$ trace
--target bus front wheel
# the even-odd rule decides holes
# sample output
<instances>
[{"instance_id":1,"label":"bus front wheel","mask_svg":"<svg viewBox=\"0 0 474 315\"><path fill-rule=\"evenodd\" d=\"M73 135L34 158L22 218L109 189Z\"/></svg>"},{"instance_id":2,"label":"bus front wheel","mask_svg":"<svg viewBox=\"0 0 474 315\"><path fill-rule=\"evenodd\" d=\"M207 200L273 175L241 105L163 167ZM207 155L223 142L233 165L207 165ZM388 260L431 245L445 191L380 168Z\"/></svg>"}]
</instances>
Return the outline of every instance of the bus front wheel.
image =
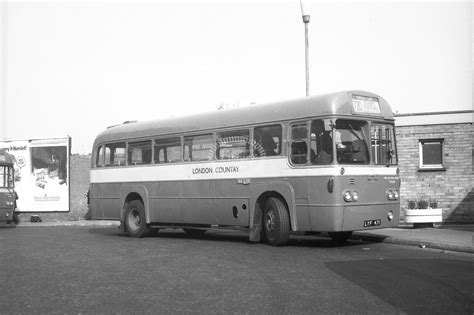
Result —
<instances>
[{"instance_id":1,"label":"bus front wheel","mask_svg":"<svg viewBox=\"0 0 474 315\"><path fill-rule=\"evenodd\" d=\"M133 237L137 237L137 238L146 236L150 234L150 229L146 223L145 212L143 204L138 200L133 200L127 204L126 208L125 217L125 225L127 229L129 236Z\"/></svg>"},{"instance_id":2,"label":"bus front wheel","mask_svg":"<svg viewBox=\"0 0 474 315\"><path fill-rule=\"evenodd\" d=\"M279 198L271 197L266 201L264 210L263 223L263 227L266 239L269 244L273 246L282 246L288 243L290 228L288 211L286 206Z\"/></svg>"}]
</instances>

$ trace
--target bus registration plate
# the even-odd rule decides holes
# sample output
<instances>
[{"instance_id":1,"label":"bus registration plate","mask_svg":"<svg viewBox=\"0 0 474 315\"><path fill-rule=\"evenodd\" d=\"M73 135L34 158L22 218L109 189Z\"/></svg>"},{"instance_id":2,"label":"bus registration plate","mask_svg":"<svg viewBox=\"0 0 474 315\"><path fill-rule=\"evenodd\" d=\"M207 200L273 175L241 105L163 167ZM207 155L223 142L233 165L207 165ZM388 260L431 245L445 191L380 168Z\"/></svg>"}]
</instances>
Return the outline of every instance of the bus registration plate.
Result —
<instances>
[{"instance_id":1,"label":"bus registration plate","mask_svg":"<svg viewBox=\"0 0 474 315\"><path fill-rule=\"evenodd\" d=\"M381 225L381 219L377 219L375 220L368 220L364 221L364 227L378 226Z\"/></svg>"}]
</instances>

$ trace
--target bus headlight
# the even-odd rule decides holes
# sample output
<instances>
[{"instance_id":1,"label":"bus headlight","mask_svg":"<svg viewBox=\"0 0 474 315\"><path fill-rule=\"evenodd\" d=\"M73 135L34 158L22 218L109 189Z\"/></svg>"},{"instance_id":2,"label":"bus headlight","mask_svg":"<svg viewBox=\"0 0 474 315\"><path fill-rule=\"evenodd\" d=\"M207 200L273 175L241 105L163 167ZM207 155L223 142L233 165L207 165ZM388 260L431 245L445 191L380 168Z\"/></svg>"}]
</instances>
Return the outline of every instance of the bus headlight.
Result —
<instances>
[{"instance_id":1,"label":"bus headlight","mask_svg":"<svg viewBox=\"0 0 474 315\"><path fill-rule=\"evenodd\" d=\"M352 193L352 197L354 202L358 201L359 197L357 191L353 191Z\"/></svg>"},{"instance_id":2,"label":"bus headlight","mask_svg":"<svg viewBox=\"0 0 474 315\"><path fill-rule=\"evenodd\" d=\"M399 198L399 194L398 190L394 189L395 190L389 189L386 193L388 201L389 200L398 200Z\"/></svg>"},{"instance_id":3,"label":"bus headlight","mask_svg":"<svg viewBox=\"0 0 474 315\"><path fill-rule=\"evenodd\" d=\"M343 193L343 197L344 201L349 202L357 202L359 198L358 193L357 191L346 191Z\"/></svg>"},{"instance_id":4,"label":"bus headlight","mask_svg":"<svg viewBox=\"0 0 474 315\"><path fill-rule=\"evenodd\" d=\"M397 201L399 198L399 194L397 190L394 190L393 195L394 193L394 197Z\"/></svg>"}]
</instances>

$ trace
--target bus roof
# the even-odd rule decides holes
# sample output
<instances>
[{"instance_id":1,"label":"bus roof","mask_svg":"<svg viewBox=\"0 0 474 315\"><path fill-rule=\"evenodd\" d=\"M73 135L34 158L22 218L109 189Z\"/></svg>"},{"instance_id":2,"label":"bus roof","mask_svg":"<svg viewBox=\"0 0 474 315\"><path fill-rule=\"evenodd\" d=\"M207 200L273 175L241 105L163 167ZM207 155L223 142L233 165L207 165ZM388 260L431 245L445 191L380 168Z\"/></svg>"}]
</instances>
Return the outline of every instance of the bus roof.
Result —
<instances>
[{"instance_id":1,"label":"bus roof","mask_svg":"<svg viewBox=\"0 0 474 315\"><path fill-rule=\"evenodd\" d=\"M380 114L376 115L365 114L356 116L371 119L395 120L391 108L383 98L373 93L362 91L344 91L330 94L311 96L297 99L239 108L205 113L189 116L139 122L129 122L119 125L110 127L98 135L93 146L106 142L165 135L178 134L188 132L197 132L221 128L234 127L255 124L265 124L289 120L319 116L330 116L334 115L354 117L353 113L352 100L353 95L377 98L380 105Z\"/></svg>"},{"instance_id":2,"label":"bus roof","mask_svg":"<svg viewBox=\"0 0 474 315\"><path fill-rule=\"evenodd\" d=\"M7 165L12 166L15 162L15 157L12 155L8 153L6 149L0 149L0 165Z\"/></svg>"}]
</instances>

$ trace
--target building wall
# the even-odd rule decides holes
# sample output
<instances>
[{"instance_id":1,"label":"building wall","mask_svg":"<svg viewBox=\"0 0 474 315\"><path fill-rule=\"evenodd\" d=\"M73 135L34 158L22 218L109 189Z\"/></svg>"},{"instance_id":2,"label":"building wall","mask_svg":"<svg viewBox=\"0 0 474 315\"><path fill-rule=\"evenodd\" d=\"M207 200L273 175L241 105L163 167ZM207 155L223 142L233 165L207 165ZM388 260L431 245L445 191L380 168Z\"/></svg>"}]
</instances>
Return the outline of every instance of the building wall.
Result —
<instances>
[{"instance_id":1,"label":"building wall","mask_svg":"<svg viewBox=\"0 0 474 315\"><path fill-rule=\"evenodd\" d=\"M409 200L419 200L420 198L436 200L439 208L443 209L443 223L474 223L474 194L473 185L474 181L473 150L474 136L472 123L457 123L455 124L419 125L403 126L398 126L397 133L397 142L399 157L400 174L402 179L401 192L401 222L404 223L404 214ZM419 140L424 139L435 139L443 137L444 141L443 159L445 170L441 171L419 171L420 156L419 149ZM425 117L427 121L431 117Z\"/></svg>"}]
</instances>

